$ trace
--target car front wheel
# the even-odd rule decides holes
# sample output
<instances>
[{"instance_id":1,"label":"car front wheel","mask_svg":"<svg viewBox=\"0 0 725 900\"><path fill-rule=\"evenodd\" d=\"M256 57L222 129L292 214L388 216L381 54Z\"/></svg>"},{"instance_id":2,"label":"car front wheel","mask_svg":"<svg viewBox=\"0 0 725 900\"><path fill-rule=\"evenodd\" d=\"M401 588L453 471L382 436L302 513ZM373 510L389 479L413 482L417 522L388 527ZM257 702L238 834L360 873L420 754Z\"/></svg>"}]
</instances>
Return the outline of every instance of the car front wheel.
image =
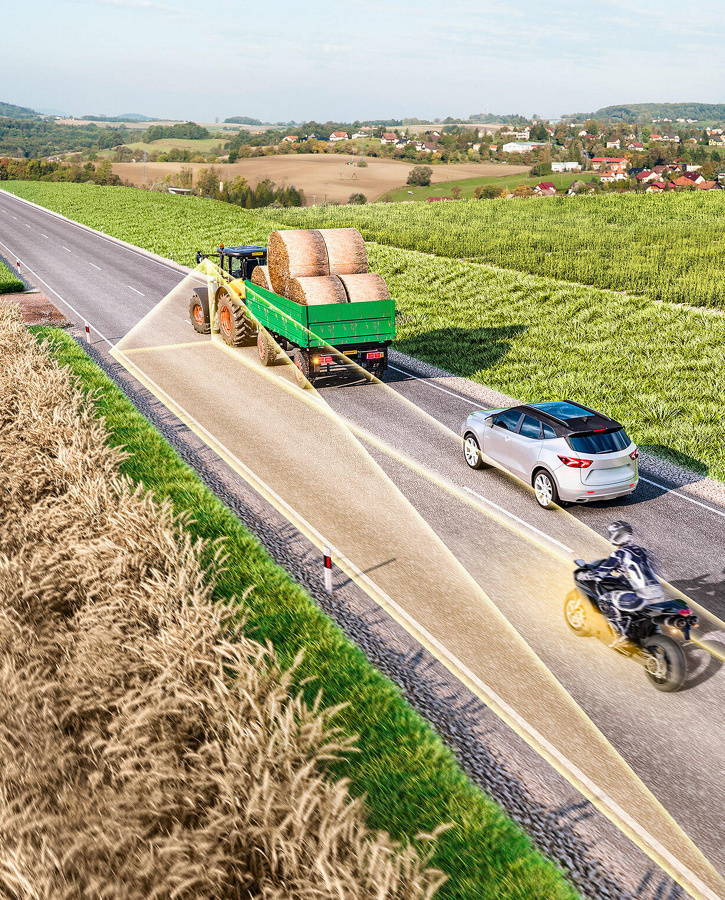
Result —
<instances>
[{"instance_id":1,"label":"car front wheel","mask_svg":"<svg viewBox=\"0 0 725 900\"><path fill-rule=\"evenodd\" d=\"M551 508L558 502L558 493L556 484L552 476L543 470L539 470L534 477L533 486L536 499L540 506L545 509Z\"/></svg>"},{"instance_id":2,"label":"car front wheel","mask_svg":"<svg viewBox=\"0 0 725 900\"><path fill-rule=\"evenodd\" d=\"M481 469L485 467L482 456L479 444L475 436L471 433L467 433L464 438L463 449L465 460L469 467L476 469Z\"/></svg>"}]
</instances>

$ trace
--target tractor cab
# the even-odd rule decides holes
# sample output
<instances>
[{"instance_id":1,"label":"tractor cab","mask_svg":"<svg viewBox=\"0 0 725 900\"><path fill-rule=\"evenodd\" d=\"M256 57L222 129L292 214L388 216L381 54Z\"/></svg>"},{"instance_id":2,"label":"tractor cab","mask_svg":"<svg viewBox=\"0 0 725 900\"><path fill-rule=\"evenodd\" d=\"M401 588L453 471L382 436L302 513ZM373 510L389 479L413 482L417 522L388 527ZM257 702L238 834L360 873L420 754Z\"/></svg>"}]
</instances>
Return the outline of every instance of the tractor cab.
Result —
<instances>
[{"instance_id":1,"label":"tractor cab","mask_svg":"<svg viewBox=\"0 0 725 900\"><path fill-rule=\"evenodd\" d=\"M197 251L196 257L198 265L204 258L214 258L221 269L231 280L236 279L249 280L255 267L259 265L265 265L267 258L267 249L263 246L244 246L226 247L221 243L219 249L212 253L202 253Z\"/></svg>"}]
</instances>

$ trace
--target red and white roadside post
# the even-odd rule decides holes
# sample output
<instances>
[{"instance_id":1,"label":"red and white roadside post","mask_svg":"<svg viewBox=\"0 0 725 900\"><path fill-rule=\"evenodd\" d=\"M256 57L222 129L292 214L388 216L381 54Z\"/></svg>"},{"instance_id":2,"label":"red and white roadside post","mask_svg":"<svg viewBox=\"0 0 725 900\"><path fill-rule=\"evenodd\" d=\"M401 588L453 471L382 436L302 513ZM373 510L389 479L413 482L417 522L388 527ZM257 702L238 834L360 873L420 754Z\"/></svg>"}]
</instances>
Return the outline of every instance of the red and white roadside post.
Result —
<instances>
[{"instance_id":1,"label":"red and white roadside post","mask_svg":"<svg viewBox=\"0 0 725 900\"><path fill-rule=\"evenodd\" d=\"M325 589L328 594L332 594L333 590L332 579L332 570L331 553L330 548L325 546L323 549L324 559L324 577Z\"/></svg>"},{"instance_id":2,"label":"red and white roadside post","mask_svg":"<svg viewBox=\"0 0 725 900\"><path fill-rule=\"evenodd\" d=\"M91 339L89 325L86 321L85 323L85 330L86 340L89 344L91 341Z\"/></svg>"},{"instance_id":3,"label":"red and white roadside post","mask_svg":"<svg viewBox=\"0 0 725 900\"><path fill-rule=\"evenodd\" d=\"M20 277L21 268L21 264L19 260L16 261L16 262L18 274Z\"/></svg>"}]
</instances>

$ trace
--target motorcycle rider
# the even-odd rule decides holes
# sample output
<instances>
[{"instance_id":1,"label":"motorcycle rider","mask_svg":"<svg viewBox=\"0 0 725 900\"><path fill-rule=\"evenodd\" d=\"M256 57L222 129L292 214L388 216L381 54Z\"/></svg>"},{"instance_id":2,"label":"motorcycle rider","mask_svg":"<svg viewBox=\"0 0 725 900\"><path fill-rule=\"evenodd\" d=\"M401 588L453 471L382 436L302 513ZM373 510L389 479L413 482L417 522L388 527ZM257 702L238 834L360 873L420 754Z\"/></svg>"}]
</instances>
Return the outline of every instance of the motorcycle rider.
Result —
<instances>
[{"instance_id":1,"label":"motorcycle rider","mask_svg":"<svg viewBox=\"0 0 725 900\"><path fill-rule=\"evenodd\" d=\"M633 529L626 521L619 520L612 523L608 528L609 541L616 548L613 554L592 568L592 574L599 579L609 575L619 576L630 589L614 590L608 591L603 597L603 609L610 625L615 633L615 638L610 646L615 649L622 649L627 643L627 614L664 599L664 593L661 585L655 574L647 551L633 542Z\"/></svg>"}]
</instances>

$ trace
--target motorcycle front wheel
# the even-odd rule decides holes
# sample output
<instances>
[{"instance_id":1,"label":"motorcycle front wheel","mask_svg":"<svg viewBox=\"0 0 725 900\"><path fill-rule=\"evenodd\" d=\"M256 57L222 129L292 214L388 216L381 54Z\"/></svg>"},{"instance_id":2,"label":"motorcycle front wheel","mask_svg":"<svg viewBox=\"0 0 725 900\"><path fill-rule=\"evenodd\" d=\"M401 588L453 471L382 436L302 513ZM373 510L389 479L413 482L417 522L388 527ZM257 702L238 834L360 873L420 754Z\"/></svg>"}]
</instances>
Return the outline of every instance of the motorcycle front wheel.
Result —
<instances>
[{"instance_id":1,"label":"motorcycle front wheel","mask_svg":"<svg viewBox=\"0 0 725 900\"><path fill-rule=\"evenodd\" d=\"M646 639L643 645L646 659L645 664L645 672L649 680L657 690L664 692L674 692L680 689L684 683L686 676L686 661L683 651L677 642L664 635L656 634Z\"/></svg>"},{"instance_id":2,"label":"motorcycle front wheel","mask_svg":"<svg viewBox=\"0 0 725 900\"><path fill-rule=\"evenodd\" d=\"M564 616L569 628L579 636L588 636L592 634L592 630L590 626L588 611L588 602L583 599L577 590L572 590L566 597L564 605Z\"/></svg>"}]
</instances>

